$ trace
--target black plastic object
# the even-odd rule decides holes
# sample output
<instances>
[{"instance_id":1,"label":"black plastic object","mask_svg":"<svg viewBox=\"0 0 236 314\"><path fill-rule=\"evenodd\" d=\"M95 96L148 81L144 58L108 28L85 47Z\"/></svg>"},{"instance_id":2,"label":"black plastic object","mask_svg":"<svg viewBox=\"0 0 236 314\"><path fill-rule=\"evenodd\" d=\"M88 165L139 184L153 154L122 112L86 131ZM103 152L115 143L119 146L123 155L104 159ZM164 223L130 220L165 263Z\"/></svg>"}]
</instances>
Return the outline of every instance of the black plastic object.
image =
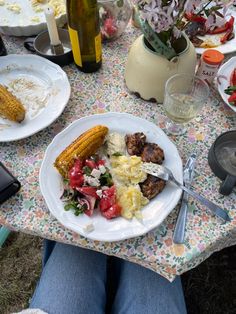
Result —
<instances>
[{"instance_id":1,"label":"black plastic object","mask_svg":"<svg viewBox=\"0 0 236 314\"><path fill-rule=\"evenodd\" d=\"M1 35L0 36L0 56L4 56L7 55L7 52L3 41Z\"/></svg>"},{"instance_id":2,"label":"black plastic object","mask_svg":"<svg viewBox=\"0 0 236 314\"><path fill-rule=\"evenodd\" d=\"M46 58L55 63L61 66L63 66L73 62L73 56L71 48L70 40L68 30L59 28L58 31L59 37L61 41L62 45L64 49L64 53L57 55L53 54L50 44L50 40L48 31L46 31L42 32L35 37L31 37L27 38L24 42L24 47L28 50L32 52L36 53L40 56Z\"/></svg>"},{"instance_id":3,"label":"black plastic object","mask_svg":"<svg viewBox=\"0 0 236 314\"><path fill-rule=\"evenodd\" d=\"M0 162L0 204L1 204L13 195L18 192L21 186L20 182L16 179L4 165Z\"/></svg>"},{"instance_id":4,"label":"black plastic object","mask_svg":"<svg viewBox=\"0 0 236 314\"><path fill-rule=\"evenodd\" d=\"M220 178L223 182L221 184L219 191L222 195L229 195L232 191L236 184L236 130L232 130L234 131L229 131L222 134L217 138L211 147L208 154L208 159L209 165L216 176Z\"/></svg>"}]
</instances>

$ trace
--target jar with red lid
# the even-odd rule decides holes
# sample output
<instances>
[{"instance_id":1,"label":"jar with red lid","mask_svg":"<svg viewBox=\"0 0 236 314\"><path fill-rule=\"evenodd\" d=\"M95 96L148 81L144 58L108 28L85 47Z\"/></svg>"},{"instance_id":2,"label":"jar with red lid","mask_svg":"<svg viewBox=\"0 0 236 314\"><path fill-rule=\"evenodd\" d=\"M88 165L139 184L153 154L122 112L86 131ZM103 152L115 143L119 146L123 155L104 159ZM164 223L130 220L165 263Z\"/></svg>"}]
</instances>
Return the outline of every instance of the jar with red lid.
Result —
<instances>
[{"instance_id":1,"label":"jar with red lid","mask_svg":"<svg viewBox=\"0 0 236 314\"><path fill-rule=\"evenodd\" d=\"M224 55L222 53L215 49L208 49L202 54L197 72L197 76L201 77L203 79L209 84L211 84L217 73L220 66L224 59Z\"/></svg>"}]
</instances>

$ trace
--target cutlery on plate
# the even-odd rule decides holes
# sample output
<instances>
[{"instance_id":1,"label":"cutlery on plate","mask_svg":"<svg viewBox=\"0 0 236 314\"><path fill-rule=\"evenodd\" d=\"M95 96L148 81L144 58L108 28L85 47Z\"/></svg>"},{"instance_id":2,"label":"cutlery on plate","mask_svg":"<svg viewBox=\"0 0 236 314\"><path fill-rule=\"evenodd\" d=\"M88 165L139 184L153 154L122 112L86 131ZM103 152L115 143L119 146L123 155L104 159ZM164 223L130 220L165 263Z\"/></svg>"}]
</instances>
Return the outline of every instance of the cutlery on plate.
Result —
<instances>
[{"instance_id":1,"label":"cutlery on plate","mask_svg":"<svg viewBox=\"0 0 236 314\"><path fill-rule=\"evenodd\" d=\"M173 237L173 242L177 244L182 244L184 241L185 229L187 217L188 205L188 199L189 195L185 192L184 192L181 203L181 205L175 227ZM194 171L196 160L196 154L192 153L194 154L191 154L186 163L183 173L183 179L185 187L190 188L194 175Z\"/></svg>"},{"instance_id":2,"label":"cutlery on plate","mask_svg":"<svg viewBox=\"0 0 236 314\"><path fill-rule=\"evenodd\" d=\"M176 180L171 170L163 166L156 164L149 162L151 163L143 163L142 166L143 171L166 181L171 181L184 191L191 195L191 196L195 198L204 205L211 210L214 214L220 218L225 221L231 221L231 220L226 211L225 211L217 205L190 189L184 186L179 182Z\"/></svg>"}]
</instances>

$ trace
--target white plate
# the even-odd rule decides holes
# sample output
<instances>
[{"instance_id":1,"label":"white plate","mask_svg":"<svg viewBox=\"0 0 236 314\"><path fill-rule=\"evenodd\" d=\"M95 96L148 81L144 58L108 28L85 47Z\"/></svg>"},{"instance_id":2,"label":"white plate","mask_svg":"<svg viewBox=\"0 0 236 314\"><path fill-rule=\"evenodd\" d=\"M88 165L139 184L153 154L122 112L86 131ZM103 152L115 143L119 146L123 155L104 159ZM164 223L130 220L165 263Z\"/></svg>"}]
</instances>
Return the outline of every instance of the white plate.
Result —
<instances>
[{"instance_id":1,"label":"white plate","mask_svg":"<svg viewBox=\"0 0 236 314\"><path fill-rule=\"evenodd\" d=\"M47 29L45 17L43 12L35 12L31 4L31 0L16 0L18 1L12 0L0 0L0 2L4 1L5 5L0 5L0 32L8 35L17 36L27 36L36 35L43 31ZM56 16L56 22L58 27L62 27L66 22L66 13ZM8 5L16 4L20 6L22 10L18 13L15 13L7 8ZM47 5L42 3L41 7L43 8Z\"/></svg>"},{"instance_id":2,"label":"white plate","mask_svg":"<svg viewBox=\"0 0 236 314\"><path fill-rule=\"evenodd\" d=\"M7 86L21 101L26 108L26 116L23 122L19 123L15 123L0 117L0 142L6 142L25 138L41 130L49 125L61 115L70 97L70 85L66 74L59 66L44 58L33 55L10 55L1 57L0 68L0 84Z\"/></svg>"},{"instance_id":3,"label":"white plate","mask_svg":"<svg viewBox=\"0 0 236 314\"><path fill-rule=\"evenodd\" d=\"M236 66L236 57L233 57L230 59L221 66L217 74L218 79L217 80L218 90L222 98L227 105L235 112L236 112L236 106L233 106L229 104L228 99L230 96L231 95L227 95L224 91L230 84L230 76L232 72Z\"/></svg>"},{"instance_id":4,"label":"white plate","mask_svg":"<svg viewBox=\"0 0 236 314\"><path fill-rule=\"evenodd\" d=\"M197 54L202 54L205 50L210 49L215 49L219 51L224 54L232 53L232 52L236 51L236 36L234 38L224 44L222 44L216 47L212 48L195 48ZM235 36L236 34L236 12L232 10L229 9L227 14L229 14L228 20L232 16L234 16L235 19L234 24L234 30ZM214 38L215 35L207 35L205 36L197 36L203 40L206 39L206 36L210 39L210 38ZM219 34L220 36L223 34Z\"/></svg>"},{"instance_id":5,"label":"white plate","mask_svg":"<svg viewBox=\"0 0 236 314\"><path fill-rule=\"evenodd\" d=\"M172 170L177 180L182 181L182 161L175 146L160 128L146 120L124 113L107 113L85 117L74 122L55 137L47 149L45 155L40 171L39 181L41 190L51 214L58 219L61 224L70 229L90 239L101 241L117 241L145 234L145 233L161 224L177 204L181 195L181 190L168 183L164 190L142 209L143 221L141 222L134 218L130 221L120 217L112 220L108 220L96 212L91 218L85 215L76 217L71 211L64 211L63 204L60 198L63 192L62 178L53 165L56 158L70 143L82 133L92 127L99 124L108 126L110 131L116 131L123 134L138 132L144 132L147 136L148 142L156 142L164 149L165 159L164 165ZM91 222L94 226L94 232L86 233L84 229Z\"/></svg>"}]
</instances>

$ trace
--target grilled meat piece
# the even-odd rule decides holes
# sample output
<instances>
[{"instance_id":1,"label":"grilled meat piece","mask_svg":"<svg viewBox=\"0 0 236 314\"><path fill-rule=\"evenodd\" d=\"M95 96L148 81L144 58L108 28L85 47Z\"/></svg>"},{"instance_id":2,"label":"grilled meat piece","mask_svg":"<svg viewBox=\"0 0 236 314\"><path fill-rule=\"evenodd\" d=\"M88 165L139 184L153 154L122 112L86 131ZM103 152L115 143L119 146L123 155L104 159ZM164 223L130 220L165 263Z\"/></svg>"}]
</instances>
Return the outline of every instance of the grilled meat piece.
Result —
<instances>
[{"instance_id":1,"label":"grilled meat piece","mask_svg":"<svg viewBox=\"0 0 236 314\"><path fill-rule=\"evenodd\" d=\"M145 134L141 132L138 132L131 135L127 135L125 136L125 140L127 148L129 155L135 155L140 156L144 147L146 139L146 135Z\"/></svg>"},{"instance_id":2,"label":"grilled meat piece","mask_svg":"<svg viewBox=\"0 0 236 314\"><path fill-rule=\"evenodd\" d=\"M142 183L140 183L140 187L142 192L145 197L149 199L149 200L153 198L157 195L164 189L165 185L165 181L154 176L150 175L148 175L146 180Z\"/></svg>"},{"instance_id":3,"label":"grilled meat piece","mask_svg":"<svg viewBox=\"0 0 236 314\"><path fill-rule=\"evenodd\" d=\"M153 143L146 143L143 150L141 154L141 158L143 162L151 162L159 164L162 164L164 159L164 153L163 151L157 144Z\"/></svg>"}]
</instances>

